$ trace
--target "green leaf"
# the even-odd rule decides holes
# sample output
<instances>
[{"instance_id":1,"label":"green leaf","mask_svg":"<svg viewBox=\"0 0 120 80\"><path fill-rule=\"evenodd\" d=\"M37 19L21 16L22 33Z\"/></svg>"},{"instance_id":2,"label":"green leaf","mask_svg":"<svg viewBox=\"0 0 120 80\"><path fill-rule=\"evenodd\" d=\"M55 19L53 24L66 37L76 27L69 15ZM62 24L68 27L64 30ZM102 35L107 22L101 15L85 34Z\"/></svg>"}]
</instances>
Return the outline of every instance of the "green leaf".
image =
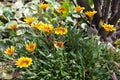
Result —
<instances>
[{"instance_id":1,"label":"green leaf","mask_svg":"<svg viewBox=\"0 0 120 80\"><path fill-rule=\"evenodd\" d=\"M45 69L43 69L43 70L39 72L42 74L49 74L51 72Z\"/></svg>"},{"instance_id":2,"label":"green leaf","mask_svg":"<svg viewBox=\"0 0 120 80\"><path fill-rule=\"evenodd\" d=\"M66 18L66 22L74 22L72 18L69 16Z\"/></svg>"},{"instance_id":3,"label":"green leaf","mask_svg":"<svg viewBox=\"0 0 120 80\"><path fill-rule=\"evenodd\" d=\"M50 65L46 62L42 60L38 60L45 65L50 67Z\"/></svg>"},{"instance_id":4,"label":"green leaf","mask_svg":"<svg viewBox=\"0 0 120 80\"><path fill-rule=\"evenodd\" d=\"M47 58L48 57L44 54L46 53L41 52L43 51L38 50L41 55Z\"/></svg>"},{"instance_id":5,"label":"green leaf","mask_svg":"<svg viewBox=\"0 0 120 80\"><path fill-rule=\"evenodd\" d=\"M56 0L44 0L47 2L52 3L56 2Z\"/></svg>"},{"instance_id":6,"label":"green leaf","mask_svg":"<svg viewBox=\"0 0 120 80\"><path fill-rule=\"evenodd\" d=\"M120 39L117 39L114 43L114 44L119 45L120 45Z\"/></svg>"},{"instance_id":7,"label":"green leaf","mask_svg":"<svg viewBox=\"0 0 120 80\"><path fill-rule=\"evenodd\" d=\"M63 76L67 76L69 74L67 72L63 71L61 71L61 75Z\"/></svg>"},{"instance_id":8,"label":"green leaf","mask_svg":"<svg viewBox=\"0 0 120 80\"><path fill-rule=\"evenodd\" d=\"M4 57L10 60L14 60L13 57L7 56L9 55L4 54Z\"/></svg>"}]
</instances>

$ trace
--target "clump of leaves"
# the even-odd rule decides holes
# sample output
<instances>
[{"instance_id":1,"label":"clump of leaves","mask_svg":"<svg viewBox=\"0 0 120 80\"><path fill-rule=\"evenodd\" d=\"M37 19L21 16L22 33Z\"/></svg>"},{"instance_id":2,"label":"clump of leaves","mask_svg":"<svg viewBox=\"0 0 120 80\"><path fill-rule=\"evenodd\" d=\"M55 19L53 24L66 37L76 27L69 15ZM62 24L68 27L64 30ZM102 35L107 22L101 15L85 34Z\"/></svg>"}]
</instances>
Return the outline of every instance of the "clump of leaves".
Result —
<instances>
[{"instance_id":1,"label":"clump of leaves","mask_svg":"<svg viewBox=\"0 0 120 80\"><path fill-rule=\"evenodd\" d=\"M0 39L0 58L3 63L11 68L12 74L11 72L10 78L16 79L29 80L33 79L42 80L62 80L66 79L71 80L99 80L103 79L106 80L113 79L113 77L117 77L118 79L120 76L117 74L120 74L119 69L119 60L120 62L119 56L120 58L119 52L114 51L114 52L110 51L111 47L107 44L103 42L100 41L100 37L99 36L89 35L88 37L87 28L92 25L87 25L86 20L88 19L86 15L81 11L80 13L75 11L74 6L73 8L73 3L68 1L64 1L60 3L58 3L54 0L52 2L48 0L48 4L46 3L42 3L42 7L40 7L39 1L35 0L37 1L32 1L25 4L24 5L21 1L20 4L23 7L16 7L19 9L16 9L13 5L9 6L9 8L14 10L7 16L6 17L7 13L3 14L9 22L3 22L1 34L2 39ZM90 11L90 17L93 17L96 13ZM14 46L13 50L10 46ZM10 53L12 53L12 55L6 55ZM19 15L17 14L21 15L19 17L15 17ZM7 36L6 33L10 33ZM3 76L2 79L6 79ZM4 53L7 52L7 54ZM17 4L19 3L14 3ZM15 13L17 12L18 14ZM9 64L6 63L8 62Z\"/></svg>"}]
</instances>

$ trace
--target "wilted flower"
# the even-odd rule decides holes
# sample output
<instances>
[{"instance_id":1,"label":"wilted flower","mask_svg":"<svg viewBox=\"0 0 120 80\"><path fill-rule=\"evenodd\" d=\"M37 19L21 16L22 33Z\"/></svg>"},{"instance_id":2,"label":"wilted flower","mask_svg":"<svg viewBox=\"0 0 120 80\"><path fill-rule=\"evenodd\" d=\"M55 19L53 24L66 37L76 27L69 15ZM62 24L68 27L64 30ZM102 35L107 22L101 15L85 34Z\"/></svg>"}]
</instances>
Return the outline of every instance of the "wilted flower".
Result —
<instances>
[{"instance_id":1,"label":"wilted flower","mask_svg":"<svg viewBox=\"0 0 120 80\"><path fill-rule=\"evenodd\" d=\"M29 52L33 52L34 51L36 47L36 43L32 42L28 44L26 44L26 50Z\"/></svg>"},{"instance_id":2,"label":"wilted flower","mask_svg":"<svg viewBox=\"0 0 120 80\"><path fill-rule=\"evenodd\" d=\"M17 67L24 68L22 67L26 68L29 67L32 63L32 59L27 57L22 57L17 60L15 65L17 65Z\"/></svg>"},{"instance_id":3,"label":"wilted flower","mask_svg":"<svg viewBox=\"0 0 120 80\"><path fill-rule=\"evenodd\" d=\"M23 20L27 23L33 23L31 22L35 21L35 17L28 17Z\"/></svg>"},{"instance_id":4,"label":"wilted flower","mask_svg":"<svg viewBox=\"0 0 120 80\"><path fill-rule=\"evenodd\" d=\"M56 48L62 48L64 43L64 42L61 41L59 42L56 41L54 45Z\"/></svg>"},{"instance_id":5,"label":"wilted flower","mask_svg":"<svg viewBox=\"0 0 120 80\"><path fill-rule=\"evenodd\" d=\"M66 8L58 8L56 11L59 13L66 13L67 12Z\"/></svg>"},{"instance_id":6,"label":"wilted flower","mask_svg":"<svg viewBox=\"0 0 120 80\"><path fill-rule=\"evenodd\" d=\"M10 56L12 56L14 52L14 46L10 46L12 47L8 47L4 52L6 54Z\"/></svg>"},{"instance_id":7,"label":"wilted flower","mask_svg":"<svg viewBox=\"0 0 120 80\"><path fill-rule=\"evenodd\" d=\"M17 28L17 24L16 23L14 24L10 24L8 27L8 29L15 30Z\"/></svg>"},{"instance_id":8,"label":"wilted flower","mask_svg":"<svg viewBox=\"0 0 120 80\"><path fill-rule=\"evenodd\" d=\"M92 17L98 12L96 11L86 11L85 14L90 17Z\"/></svg>"},{"instance_id":9,"label":"wilted flower","mask_svg":"<svg viewBox=\"0 0 120 80\"><path fill-rule=\"evenodd\" d=\"M106 31L113 31L117 29L113 26L115 25L105 24L105 22L102 26L105 30Z\"/></svg>"},{"instance_id":10,"label":"wilted flower","mask_svg":"<svg viewBox=\"0 0 120 80\"><path fill-rule=\"evenodd\" d=\"M83 7L77 6L76 8L75 6L75 11L78 12L79 12L85 9L85 7Z\"/></svg>"},{"instance_id":11,"label":"wilted flower","mask_svg":"<svg viewBox=\"0 0 120 80\"><path fill-rule=\"evenodd\" d=\"M42 30L42 31L47 33L50 34L51 34L54 28L52 25L48 24L44 24Z\"/></svg>"},{"instance_id":12,"label":"wilted flower","mask_svg":"<svg viewBox=\"0 0 120 80\"><path fill-rule=\"evenodd\" d=\"M45 8L49 7L49 4L43 4L43 3L38 6L42 9L47 9Z\"/></svg>"},{"instance_id":13,"label":"wilted flower","mask_svg":"<svg viewBox=\"0 0 120 80\"><path fill-rule=\"evenodd\" d=\"M55 34L60 35L66 34L68 32L67 28L59 27L57 28L55 28Z\"/></svg>"}]
</instances>

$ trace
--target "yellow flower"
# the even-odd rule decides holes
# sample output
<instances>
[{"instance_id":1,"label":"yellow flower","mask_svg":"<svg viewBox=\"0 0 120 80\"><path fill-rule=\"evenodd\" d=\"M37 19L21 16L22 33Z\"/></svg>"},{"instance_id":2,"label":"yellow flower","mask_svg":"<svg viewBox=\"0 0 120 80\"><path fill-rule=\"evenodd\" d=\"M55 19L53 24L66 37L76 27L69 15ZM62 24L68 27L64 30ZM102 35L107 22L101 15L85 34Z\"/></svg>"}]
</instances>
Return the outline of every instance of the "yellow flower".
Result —
<instances>
[{"instance_id":1,"label":"yellow flower","mask_svg":"<svg viewBox=\"0 0 120 80\"><path fill-rule=\"evenodd\" d=\"M17 24L10 24L8 27L8 29L15 30L17 28Z\"/></svg>"},{"instance_id":2,"label":"yellow flower","mask_svg":"<svg viewBox=\"0 0 120 80\"><path fill-rule=\"evenodd\" d=\"M38 6L42 9L47 9L45 8L49 7L49 4L43 4L43 3Z\"/></svg>"},{"instance_id":3,"label":"yellow flower","mask_svg":"<svg viewBox=\"0 0 120 80\"><path fill-rule=\"evenodd\" d=\"M86 11L85 14L90 17L92 17L98 12L96 11Z\"/></svg>"},{"instance_id":4,"label":"yellow flower","mask_svg":"<svg viewBox=\"0 0 120 80\"><path fill-rule=\"evenodd\" d=\"M50 34L51 34L54 28L52 25L48 24L44 24L42 30L42 31L47 33Z\"/></svg>"},{"instance_id":5,"label":"yellow flower","mask_svg":"<svg viewBox=\"0 0 120 80\"><path fill-rule=\"evenodd\" d=\"M32 63L32 59L27 57L22 57L17 60L15 65L17 65L17 67L24 68L22 67L26 68L29 67Z\"/></svg>"},{"instance_id":6,"label":"yellow flower","mask_svg":"<svg viewBox=\"0 0 120 80\"><path fill-rule=\"evenodd\" d=\"M44 23L43 22L39 22L35 24L35 28L39 30L42 30Z\"/></svg>"},{"instance_id":7,"label":"yellow flower","mask_svg":"<svg viewBox=\"0 0 120 80\"><path fill-rule=\"evenodd\" d=\"M14 52L14 47L12 46L10 47L9 47L3 52L6 54L10 56L12 56Z\"/></svg>"},{"instance_id":8,"label":"yellow flower","mask_svg":"<svg viewBox=\"0 0 120 80\"><path fill-rule=\"evenodd\" d=\"M35 17L28 17L23 20L27 23L33 23L31 22L35 21Z\"/></svg>"},{"instance_id":9,"label":"yellow flower","mask_svg":"<svg viewBox=\"0 0 120 80\"><path fill-rule=\"evenodd\" d=\"M34 51L36 47L36 43L32 42L28 44L26 44L26 50L29 52L33 52Z\"/></svg>"},{"instance_id":10,"label":"yellow flower","mask_svg":"<svg viewBox=\"0 0 120 80\"><path fill-rule=\"evenodd\" d=\"M79 12L85 9L84 7L77 6L76 8L75 6L75 11L78 12Z\"/></svg>"},{"instance_id":11,"label":"yellow flower","mask_svg":"<svg viewBox=\"0 0 120 80\"><path fill-rule=\"evenodd\" d=\"M58 8L56 11L59 13L66 13L67 12L66 8Z\"/></svg>"},{"instance_id":12,"label":"yellow flower","mask_svg":"<svg viewBox=\"0 0 120 80\"><path fill-rule=\"evenodd\" d=\"M61 42L55 42L54 46L57 48L62 48L64 43L65 42L59 41Z\"/></svg>"},{"instance_id":13,"label":"yellow flower","mask_svg":"<svg viewBox=\"0 0 120 80\"><path fill-rule=\"evenodd\" d=\"M117 29L113 26L115 25L105 24L105 23L101 26L106 30L104 31L109 31L107 32L112 31Z\"/></svg>"},{"instance_id":14,"label":"yellow flower","mask_svg":"<svg viewBox=\"0 0 120 80\"><path fill-rule=\"evenodd\" d=\"M57 27L59 28L55 28L55 34L60 35L58 34L62 35L67 33L67 31L68 33L67 28Z\"/></svg>"}]
</instances>

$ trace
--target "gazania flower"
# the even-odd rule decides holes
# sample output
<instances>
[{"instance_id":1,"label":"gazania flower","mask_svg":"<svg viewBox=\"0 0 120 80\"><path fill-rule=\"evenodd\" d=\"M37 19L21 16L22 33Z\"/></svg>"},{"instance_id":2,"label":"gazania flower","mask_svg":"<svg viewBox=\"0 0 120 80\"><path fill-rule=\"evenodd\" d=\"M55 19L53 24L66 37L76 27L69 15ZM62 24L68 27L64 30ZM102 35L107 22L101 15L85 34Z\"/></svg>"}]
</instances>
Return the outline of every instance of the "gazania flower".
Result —
<instances>
[{"instance_id":1,"label":"gazania flower","mask_svg":"<svg viewBox=\"0 0 120 80\"><path fill-rule=\"evenodd\" d=\"M44 23L42 22L38 22L35 24L35 28L39 30L42 30Z\"/></svg>"},{"instance_id":2,"label":"gazania flower","mask_svg":"<svg viewBox=\"0 0 120 80\"><path fill-rule=\"evenodd\" d=\"M67 12L66 8L58 8L56 11L59 13L66 13Z\"/></svg>"},{"instance_id":3,"label":"gazania flower","mask_svg":"<svg viewBox=\"0 0 120 80\"><path fill-rule=\"evenodd\" d=\"M65 43L61 41L59 42L55 42L54 46L57 48L62 48L64 44Z\"/></svg>"},{"instance_id":4,"label":"gazania flower","mask_svg":"<svg viewBox=\"0 0 120 80\"><path fill-rule=\"evenodd\" d=\"M35 17L28 17L23 20L27 23L31 23L30 24L34 21L35 21Z\"/></svg>"},{"instance_id":5,"label":"gazania flower","mask_svg":"<svg viewBox=\"0 0 120 80\"><path fill-rule=\"evenodd\" d=\"M34 42L27 44L26 45L26 50L29 52L33 52L34 51L36 47L36 43L32 43Z\"/></svg>"},{"instance_id":6,"label":"gazania flower","mask_svg":"<svg viewBox=\"0 0 120 80\"><path fill-rule=\"evenodd\" d=\"M3 52L6 54L10 56L12 56L14 52L14 47L12 46L10 47L9 47Z\"/></svg>"},{"instance_id":7,"label":"gazania flower","mask_svg":"<svg viewBox=\"0 0 120 80\"><path fill-rule=\"evenodd\" d=\"M10 24L8 27L8 29L15 30L17 28L17 24Z\"/></svg>"},{"instance_id":8,"label":"gazania flower","mask_svg":"<svg viewBox=\"0 0 120 80\"><path fill-rule=\"evenodd\" d=\"M52 25L48 24L44 24L42 30L42 31L47 33L50 34L51 34L54 28Z\"/></svg>"},{"instance_id":9,"label":"gazania flower","mask_svg":"<svg viewBox=\"0 0 120 80\"><path fill-rule=\"evenodd\" d=\"M104 31L109 31L107 32L112 31L113 31L117 29L113 26L115 25L105 24L105 23L101 26L106 30Z\"/></svg>"},{"instance_id":10,"label":"gazania flower","mask_svg":"<svg viewBox=\"0 0 120 80\"><path fill-rule=\"evenodd\" d=\"M17 67L24 68L22 67L26 68L29 67L32 63L32 59L27 57L22 57L17 60L15 65L17 65Z\"/></svg>"},{"instance_id":11,"label":"gazania flower","mask_svg":"<svg viewBox=\"0 0 120 80\"><path fill-rule=\"evenodd\" d=\"M98 12L96 11L86 11L85 14L90 17L92 17Z\"/></svg>"},{"instance_id":12,"label":"gazania flower","mask_svg":"<svg viewBox=\"0 0 120 80\"><path fill-rule=\"evenodd\" d=\"M43 3L38 6L42 9L47 9L45 8L49 7L49 4L43 4Z\"/></svg>"},{"instance_id":13,"label":"gazania flower","mask_svg":"<svg viewBox=\"0 0 120 80\"><path fill-rule=\"evenodd\" d=\"M60 35L66 34L68 32L67 28L59 27L57 28L55 28L55 34Z\"/></svg>"},{"instance_id":14,"label":"gazania flower","mask_svg":"<svg viewBox=\"0 0 120 80\"><path fill-rule=\"evenodd\" d=\"M76 8L75 6L75 11L78 12L79 12L85 9L85 7L83 7L77 6Z\"/></svg>"}]
</instances>

